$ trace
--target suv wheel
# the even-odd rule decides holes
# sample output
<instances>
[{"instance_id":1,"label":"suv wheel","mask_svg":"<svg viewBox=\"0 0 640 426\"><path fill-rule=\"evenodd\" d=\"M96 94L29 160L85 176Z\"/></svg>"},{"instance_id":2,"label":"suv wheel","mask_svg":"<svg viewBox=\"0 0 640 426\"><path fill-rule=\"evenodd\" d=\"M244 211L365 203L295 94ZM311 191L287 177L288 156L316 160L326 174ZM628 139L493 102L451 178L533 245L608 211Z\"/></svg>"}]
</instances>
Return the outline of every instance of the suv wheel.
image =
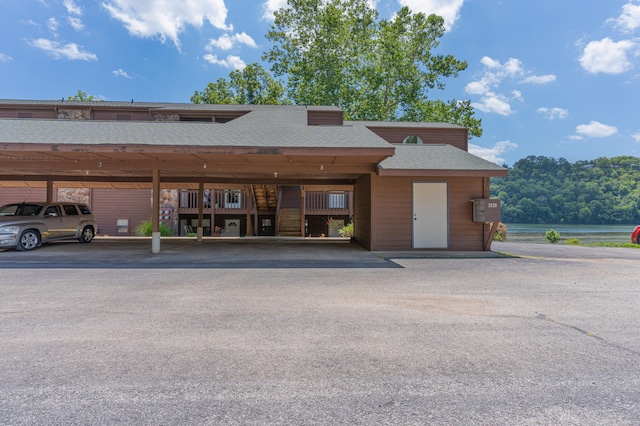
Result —
<instances>
[{"instance_id":1,"label":"suv wheel","mask_svg":"<svg viewBox=\"0 0 640 426\"><path fill-rule=\"evenodd\" d=\"M86 226L83 230L79 240L82 243L87 243L91 242L94 236L94 231L92 227L90 226Z\"/></svg>"},{"instance_id":2,"label":"suv wheel","mask_svg":"<svg viewBox=\"0 0 640 426\"><path fill-rule=\"evenodd\" d=\"M26 230L22 232L19 238L17 249L23 251L28 251L34 249L40 245L40 236L38 232L33 230Z\"/></svg>"}]
</instances>

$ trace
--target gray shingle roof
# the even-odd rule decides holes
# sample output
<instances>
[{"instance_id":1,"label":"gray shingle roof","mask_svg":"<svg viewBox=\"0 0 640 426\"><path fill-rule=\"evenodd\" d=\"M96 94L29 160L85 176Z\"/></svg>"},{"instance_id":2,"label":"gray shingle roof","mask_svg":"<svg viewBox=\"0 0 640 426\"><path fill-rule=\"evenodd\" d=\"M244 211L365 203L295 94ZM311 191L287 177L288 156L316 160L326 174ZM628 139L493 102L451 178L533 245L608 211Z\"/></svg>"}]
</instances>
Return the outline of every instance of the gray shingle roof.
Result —
<instances>
[{"instance_id":1,"label":"gray shingle roof","mask_svg":"<svg viewBox=\"0 0 640 426\"><path fill-rule=\"evenodd\" d=\"M119 121L40 120L32 119L0 119L0 143L88 144L118 144L198 146L244 147L345 148L391 148L390 144L364 127L344 126L308 126L305 107L265 108L256 109L241 117L226 123Z\"/></svg>"},{"instance_id":2,"label":"gray shingle roof","mask_svg":"<svg viewBox=\"0 0 640 426\"><path fill-rule=\"evenodd\" d=\"M502 167L450 145L396 145L395 155L382 161L378 166L380 170L401 170L405 171L416 170L446 170L469 171L505 171L506 169Z\"/></svg>"}]
</instances>

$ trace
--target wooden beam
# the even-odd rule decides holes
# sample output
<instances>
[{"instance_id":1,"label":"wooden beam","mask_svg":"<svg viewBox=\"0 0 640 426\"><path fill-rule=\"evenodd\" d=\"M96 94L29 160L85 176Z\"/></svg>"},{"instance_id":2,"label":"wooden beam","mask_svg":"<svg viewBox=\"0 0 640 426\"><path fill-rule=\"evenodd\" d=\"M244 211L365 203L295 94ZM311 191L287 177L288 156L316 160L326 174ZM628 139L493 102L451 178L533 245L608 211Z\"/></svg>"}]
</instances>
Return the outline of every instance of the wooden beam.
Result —
<instances>
[{"instance_id":1,"label":"wooden beam","mask_svg":"<svg viewBox=\"0 0 640 426\"><path fill-rule=\"evenodd\" d=\"M124 172L146 174L155 169L163 170L163 172L182 171L204 175L222 173L241 174L246 173L272 175L276 173L283 177L287 174L320 174L329 176L333 174L357 174L374 172L376 167L374 164L367 164L351 163L324 165L320 172L320 164L304 163L274 163L270 162L238 163L207 163L200 161L185 161L177 159L169 161L159 161L147 160L135 161L93 160L89 161L75 160L59 160L53 161L33 159L31 160L0 160L0 170L6 170L37 171L41 174L54 174L66 171L71 171L79 175L84 173L87 177L93 173L107 174L111 172Z\"/></svg>"},{"instance_id":2,"label":"wooden beam","mask_svg":"<svg viewBox=\"0 0 640 426\"><path fill-rule=\"evenodd\" d=\"M160 196L160 171L154 168L152 177L153 181L152 202L152 253L160 253L160 228L159 224Z\"/></svg>"}]
</instances>

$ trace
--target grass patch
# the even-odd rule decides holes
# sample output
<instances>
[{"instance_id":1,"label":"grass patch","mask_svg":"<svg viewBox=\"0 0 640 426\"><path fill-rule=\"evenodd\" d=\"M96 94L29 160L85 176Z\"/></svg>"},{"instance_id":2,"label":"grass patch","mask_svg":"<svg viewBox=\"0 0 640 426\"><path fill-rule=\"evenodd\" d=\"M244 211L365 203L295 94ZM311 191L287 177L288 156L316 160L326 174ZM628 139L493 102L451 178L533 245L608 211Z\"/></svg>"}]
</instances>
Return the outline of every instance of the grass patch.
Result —
<instances>
[{"instance_id":1,"label":"grass patch","mask_svg":"<svg viewBox=\"0 0 640 426\"><path fill-rule=\"evenodd\" d=\"M595 243L585 243L580 245L584 246L593 247L604 247L625 248L640 249L640 244L637 244L629 242L597 242Z\"/></svg>"}]
</instances>

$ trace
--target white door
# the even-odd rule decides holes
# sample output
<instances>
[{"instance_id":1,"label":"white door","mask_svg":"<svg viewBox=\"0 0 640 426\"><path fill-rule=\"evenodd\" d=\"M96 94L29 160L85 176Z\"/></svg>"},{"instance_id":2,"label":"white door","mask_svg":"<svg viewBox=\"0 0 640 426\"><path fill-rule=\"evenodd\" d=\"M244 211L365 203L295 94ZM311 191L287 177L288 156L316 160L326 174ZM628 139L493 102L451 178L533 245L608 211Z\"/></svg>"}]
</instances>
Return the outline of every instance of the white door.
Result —
<instances>
[{"instance_id":1,"label":"white door","mask_svg":"<svg viewBox=\"0 0 640 426\"><path fill-rule=\"evenodd\" d=\"M448 248L449 236L448 205L448 184L444 182L432 182L424 183L413 183L413 248Z\"/></svg>"}]
</instances>

